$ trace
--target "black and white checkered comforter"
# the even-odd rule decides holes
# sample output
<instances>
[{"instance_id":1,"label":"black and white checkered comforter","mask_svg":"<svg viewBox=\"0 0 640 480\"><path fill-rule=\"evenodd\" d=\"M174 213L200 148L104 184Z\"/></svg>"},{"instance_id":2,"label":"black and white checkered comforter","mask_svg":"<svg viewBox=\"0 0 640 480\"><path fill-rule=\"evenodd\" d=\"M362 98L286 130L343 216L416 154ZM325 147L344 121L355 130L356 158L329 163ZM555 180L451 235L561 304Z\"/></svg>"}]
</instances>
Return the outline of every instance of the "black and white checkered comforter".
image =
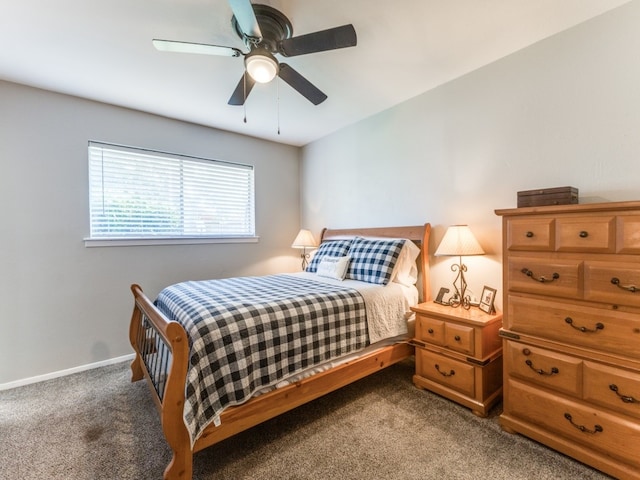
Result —
<instances>
[{"instance_id":1,"label":"black and white checkered comforter","mask_svg":"<svg viewBox=\"0 0 640 480\"><path fill-rule=\"evenodd\" d=\"M180 283L166 288L157 296L156 305L170 319L179 321L186 329L191 342L190 363L187 381L184 417L194 442L209 423L219 421L219 416L227 406L243 403L261 388L274 385L285 377L298 373L308 368L362 349L367 345L367 328L364 300L357 290L290 275L273 275L261 277L250 277Z\"/></svg>"}]
</instances>

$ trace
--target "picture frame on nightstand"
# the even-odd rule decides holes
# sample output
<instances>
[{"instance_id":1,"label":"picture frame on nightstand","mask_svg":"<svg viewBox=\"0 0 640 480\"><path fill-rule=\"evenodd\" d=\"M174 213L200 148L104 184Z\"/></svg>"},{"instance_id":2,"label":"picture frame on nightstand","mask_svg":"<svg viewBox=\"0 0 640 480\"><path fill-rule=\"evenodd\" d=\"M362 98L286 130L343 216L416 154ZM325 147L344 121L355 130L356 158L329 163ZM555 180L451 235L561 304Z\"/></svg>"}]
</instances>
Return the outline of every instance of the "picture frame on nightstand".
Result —
<instances>
[{"instance_id":1,"label":"picture frame on nightstand","mask_svg":"<svg viewBox=\"0 0 640 480\"><path fill-rule=\"evenodd\" d=\"M494 303L497 290L488 286L484 286L481 297L480 302L478 306L484 313L490 314L495 312Z\"/></svg>"}]
</instances>

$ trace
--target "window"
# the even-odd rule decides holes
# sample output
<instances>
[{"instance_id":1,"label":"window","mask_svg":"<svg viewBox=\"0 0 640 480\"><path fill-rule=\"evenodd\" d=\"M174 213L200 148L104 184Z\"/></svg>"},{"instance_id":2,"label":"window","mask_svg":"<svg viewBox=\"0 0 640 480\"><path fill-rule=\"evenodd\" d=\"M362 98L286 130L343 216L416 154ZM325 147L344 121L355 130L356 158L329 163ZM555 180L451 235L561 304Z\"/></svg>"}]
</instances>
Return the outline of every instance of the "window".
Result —
<instances>
[{"instance_id":1,"label":"window","mask_svg":"<svg viewBox=\"0 0 640 480\"><path fill-rule=\"evenodd\" d=\"M89 142L90 237L87 242L98 240L129 240L206 239L255 238L254 170L251 166L99 143Z\"/></svg>"}]
</instances>

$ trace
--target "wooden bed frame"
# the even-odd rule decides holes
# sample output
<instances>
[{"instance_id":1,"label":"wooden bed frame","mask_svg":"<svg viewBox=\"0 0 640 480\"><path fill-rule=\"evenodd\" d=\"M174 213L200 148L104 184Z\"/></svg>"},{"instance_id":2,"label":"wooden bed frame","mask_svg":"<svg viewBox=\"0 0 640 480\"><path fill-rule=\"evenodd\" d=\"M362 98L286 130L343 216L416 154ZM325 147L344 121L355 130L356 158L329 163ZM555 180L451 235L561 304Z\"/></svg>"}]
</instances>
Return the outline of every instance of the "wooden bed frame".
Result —
<instances>
[{"instance_id":1,"label":"wooden bed frame","mask_svg":"<svg viewBox=\"0 0 640 480\"><path fill-rule=\"evenodd\" d=\"M164 480L192 479L193 454L238 433L378 371L413 355L415 349L405 342L384 347L328 370L254 398L241 405L227 408L220 416L221 425L217 427L211 424L196 441L192 449L189 434L183 420L184 395L188 364L189 344L186 332L178 322L168 320L146 296L138 285L131 285L135 301L130 327L130 341L135 351L135 358L131 365L133 382L146 378L161 418L162 427L166 440L173 452L173 456L164 473ZM356 229L322 230L321 242L348 235L407 238L415 242L422 249L417 261L420 274L419 283L421 301L430 300L429 266L428 247L431 227L428 223L423 226Z\"/></svg>"}]
</instances>

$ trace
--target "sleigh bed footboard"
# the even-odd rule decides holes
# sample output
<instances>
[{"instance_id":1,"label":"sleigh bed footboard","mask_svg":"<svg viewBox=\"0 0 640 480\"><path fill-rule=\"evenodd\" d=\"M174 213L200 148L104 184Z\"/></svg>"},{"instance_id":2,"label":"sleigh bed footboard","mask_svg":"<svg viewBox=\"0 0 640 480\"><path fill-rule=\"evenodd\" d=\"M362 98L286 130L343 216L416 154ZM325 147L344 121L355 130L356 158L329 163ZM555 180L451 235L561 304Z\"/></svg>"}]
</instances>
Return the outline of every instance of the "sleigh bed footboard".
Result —
<instances>
[{"instance_id":1,"label":"sleigh bed footboard","mask_svg":"<svg viewBox=\"0 0 640 480\"><path fill-rule=\"evenodd\" d=\"M135 302L130 327L130 342L135 351L135 358L131 365L133 382L146 378L160 415L164 435L173 452L173 457L164 474L165 480L182 479L190 479L192 475L192 452L189 434L183 420L184 395L188 361L189 345L187 335L183 327L177 322L169 320L157 310L138 285L132 285L131 289Z\"/></svg>"}]
</instances>

